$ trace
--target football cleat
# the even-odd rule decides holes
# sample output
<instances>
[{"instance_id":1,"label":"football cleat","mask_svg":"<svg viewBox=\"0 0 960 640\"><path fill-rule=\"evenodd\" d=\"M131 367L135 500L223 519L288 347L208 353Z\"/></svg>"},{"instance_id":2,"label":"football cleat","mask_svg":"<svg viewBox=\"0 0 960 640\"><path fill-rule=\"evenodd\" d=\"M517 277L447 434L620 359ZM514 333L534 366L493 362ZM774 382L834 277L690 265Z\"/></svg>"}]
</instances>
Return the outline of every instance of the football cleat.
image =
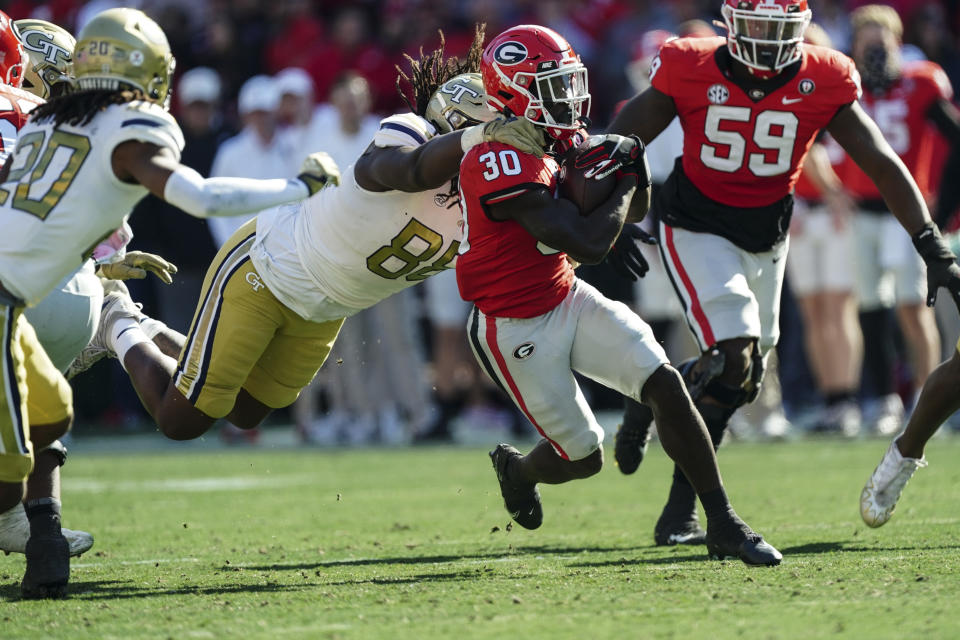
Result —
<instances>
[{"instance_id":1,"label":"football cleat","mask_svg":"<svg viewBox=\"0 0 960 640\"><path fill-rule=\"evenodd\" d=\"M70 570L69 545L64 535L49 534L41 536L31 536L26 545L26 570L21 585L21 594L24 599L49 599L65 597Z\"/></svg>"},{"instance_id":2,"label":"football cleat","mask_svg":"<svg viewBox=\"0 0 960 640\"><path fill-rule=\"evenodd\" d=\"M628 423L620 424L614 437L614 455L615 461L621 473L628 475L633 474L642 462L649 442L651 438L651 431L652 419L641 423L632 424Z\"/></svg>"},{"instance_id":3,"label":"football cleat","mask_svg":"<svg viewBox=\"0 0 960 640\"><path fill-rule=\"evenodd\" d=\"M890 519L905 486L917 469L928 466L925 458L917 459L903 457L894 440L862 490L860 498L860 511L862 519L870 527L880 527Z\"/></svg>"},{"instance_id":4,"label":"football cleat","mask_svg":"<svg viewBox=\"0 0 960 640\"><path fill-rule=\"evenodd\" d=\"M759 535L747 529L748 533L736 528L731 528L716 536L711 536L712 531L707 533L706 542L709 557L716 560L733 559L738 559L750 566L778 566L782 560L782 554Z\"/></svg>"},{"instance_id":5,"label":"football cleat","mask_svg":"<svg viewBox=\"0 0 960 640\"><path fill-rule=\"evenodd\" d=\"M657 546L672 546L680 544L689 545L700 545L706 542L706 533L700 525L696 511L681 516L671 513L666 508L655 525L654 538Z\"/></svg>"},{"instance_id":6,"label":"football cleat","mask_svg":"<svg viewBox=\"0 0 960 640\"><path fill-rule=\"evenodd\" d=\"M0 550L6 554L15 553L25 553L30 533L30 526L25 511L21 506L10 510L0 515ZM79 556L89 550L94 545L94 538L90 533L78 530L72 530L63 528L62 533L68 542L70 556Z\"/></svg>"},{"instance_id":7,"label":"football cleat","mask_svg":"<svg viewBox=\"0 0 960 640\"><path fill-rule=\"evenodd\" d=\"M515 448L507 444L500 444L489 454L500 485L505 507L512 519L522 526L527 529L535 529L541 526L543 518L542 506L539 492L536 485L532 485L512 482L509 478L508 466L511 460L522 458L522 454Z\"/></svg>"}]
</instances>

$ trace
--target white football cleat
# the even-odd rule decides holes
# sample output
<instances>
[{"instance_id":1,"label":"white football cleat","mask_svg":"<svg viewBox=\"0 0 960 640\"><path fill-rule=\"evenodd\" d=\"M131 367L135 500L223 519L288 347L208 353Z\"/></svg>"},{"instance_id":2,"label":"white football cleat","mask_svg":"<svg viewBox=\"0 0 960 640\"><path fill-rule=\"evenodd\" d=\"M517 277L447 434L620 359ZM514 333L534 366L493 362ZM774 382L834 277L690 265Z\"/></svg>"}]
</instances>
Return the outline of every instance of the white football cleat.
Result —
<instances>
[{"instance_id":1,"label":"white football cleat","mask_svg":"<svg viewBox=\"0 0 960 640\"><path fill-rule=\"evenodd\" d=\"M4 513L0 513L0 550L7 554L12 553L25 553L27 541L30 536L30 525L24 509L21 504ZM93 536L87 532L62 528L62 534L68 540L71 556L79 556L87 551L93 546L94 540Z\"/></svg>"},{"instance_id":2,"label":"white football cleat","mask_svg":"<svg viewBox=\"0 0 960 640\"><path fill-rule=\"evenodd\" d=\"M68 380L88 369L100 360L106 357L116 357L109 343L110 330L114 322L121 318L127 317L135 319L139 322L146 317L140 309L140 305L133 302L125 285L119 281L105 281L104 289L105 293L98 325L96 332L90 342L70 364L65 375Z\"/></svg>"},{"instance_id":3,"label":"white football cleat","mask_svg":"<svg viewBox=\"0 0 960 640\"><path fill-rule=\"evenodd\" d=\"M874 528L882 526L890 519L905 486L917 469L928 466L925 458L917 459L903 457L894 440L862 490L860 500L860 510L862 518L867 525Z\"/></svg>"}]
</instances>

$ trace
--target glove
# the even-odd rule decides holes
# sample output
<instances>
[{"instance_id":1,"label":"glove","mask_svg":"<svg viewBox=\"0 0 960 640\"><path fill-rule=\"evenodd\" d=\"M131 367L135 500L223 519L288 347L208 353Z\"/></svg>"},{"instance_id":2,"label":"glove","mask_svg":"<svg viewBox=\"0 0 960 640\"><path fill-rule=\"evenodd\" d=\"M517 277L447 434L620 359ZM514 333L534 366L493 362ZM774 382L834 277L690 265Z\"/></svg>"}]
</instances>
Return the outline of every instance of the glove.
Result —
<instances>
[{"instance_id":1,"label":"glove","mask_svg":"<svg viewBox=\"0 0 960 640\"><path fill-rule=\"evenodd\" d=\"M114 263L105 263L98 266L99 273L102 277L113 280L144 279L149 271L153 273L166 284L172 284L173 276L178 270L176 266L157 255L138 251L129 251L122 260Z\"/></svg>"},{"instance_id":2,"label":"glove","mask_svg":"<svg viewBox=\"0 0 960 640\"><path fill-rule=\"evenodd\" d=\"M644 185L640 173L649 174L649 170L646 166L646 162L643 144L638 137L633 135L626 137L613 134L590 136L583 145L589 147L577 156L574 162L574 168L582 170L586 169L584 177L600 180L618 171L637 175L638 185L645 187L649 185L649 178Z\"/></svg>"},{"instance_id":3,"label":"glove","mask_svg":"<svg viewBox=\"0 0 960 640\"><path fill-rule=\"evenodd\" d=\"M934 223L928 222L921 230L914 234L912 238L915 248L926 264L927 270L927 306L934 306L938 290L941 287L947 288L960 312L960 266L957 265L956 256L946 245L941 236L939 230Z\"/></svg>"},{"instance_id":4,"label":"glove","mask_svg":"<svg viewBox=\"0 0 960 640\"><path fill-rule=\"evenodd\" d=\"M546 144L542 128L523 118L513 117L509 118L499 118L465 129L461 139L461 146L465 154L473 147L484 142L498 142L515 148L519 151L540 157L544 156L546 151Z\"/></svg>"},{"instance_id":5,"label":"glove","mask_svg":"<svg viewBox=\"0 0 960 640\"><path fill-rule=\"evenodd\" d=\"M301 172L297 177L306 185L311 197L326 186L331 185L340 185L340 171L333 159L326 152L316 152L307 156L301 166Z\"/></svg>"},{"instance_id":6,"label":"glove","mask_svg":"<svg viewBox=\"0 0 960 640\"><path fill-rule=\"evenodd\" d=\"M649 265L636 241L649 245L658 245L657 239L648 233L636 224L625 224L613 246L606 258L606 262L624 278L634 281L645 276L649 269Z\"/></svg>"}]
</instances>

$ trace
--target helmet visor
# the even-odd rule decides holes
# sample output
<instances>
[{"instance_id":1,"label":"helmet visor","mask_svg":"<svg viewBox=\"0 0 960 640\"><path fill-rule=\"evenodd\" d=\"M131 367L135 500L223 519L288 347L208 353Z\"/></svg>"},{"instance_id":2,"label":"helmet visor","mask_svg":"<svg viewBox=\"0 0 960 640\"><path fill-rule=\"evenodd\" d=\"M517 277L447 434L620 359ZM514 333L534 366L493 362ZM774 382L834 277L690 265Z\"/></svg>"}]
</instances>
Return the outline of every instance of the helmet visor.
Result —
<instances>
[{"instance_id":1,"label":"helmet visor","mask_svg":"<svg viewBox=\"0 0 960 640\"><path fill-rule=\"evenodd\" d=\"M547 124L563 128L579 128L579 118L588 114L590 98L586 68L579 64L545 74L538 74L536 88L545 113L553 120Z\"/></svg>"}]
</instances>

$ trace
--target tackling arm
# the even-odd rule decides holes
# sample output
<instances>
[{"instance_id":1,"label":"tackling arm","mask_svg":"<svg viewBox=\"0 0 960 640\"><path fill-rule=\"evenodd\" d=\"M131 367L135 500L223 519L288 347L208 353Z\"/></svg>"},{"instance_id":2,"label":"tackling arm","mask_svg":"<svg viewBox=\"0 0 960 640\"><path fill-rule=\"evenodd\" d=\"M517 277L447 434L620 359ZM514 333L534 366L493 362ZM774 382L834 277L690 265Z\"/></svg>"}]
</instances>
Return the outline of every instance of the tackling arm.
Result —
<instances>
[{"instance_id":1,"label":"tackling arm","mask_svg":"<svg viewBox=\"0 0 960 640\"><path fill-rule=\"evenodd\" d=\"M942 172L936 210L934 217L939 226L943 227L960 204L960 182L952 177L960 175L960 110L946 99L940 99L933 104L927 114L928 118L948 142L952 148Z\"/></svg>"},{"instance_id":2,"label":"tackling arm","mask_svg":"<svg viewBox=\"0 0 960 640\"><path fill-rule=\"evenodd\" d=\"M358 185L368 191L380 192L394 190L406 192L419 192L443 186L457 174L464 152L461 146L462 130L435 137L418 147L379 147L371 143L354 166L354 175Z\"/></svg>"},{"instance_id":3,"label":"tackling arm","mask_svg":"<svg viewBox=\"0 0 960 640\"><path fill-rule=\"evenodd\" d=\"M624 179L619 181L610 197L592 212L582 215L574 204L562 198L554 198L546 187L536 188L520 196L488 207L488 214L495 220L515 220L537 239L552 248L565 253L578 263L595 264L603 260L621 231L636 185L634 179Z\"/></svg>"},{"instance_id":4,"label":"tackling arm","mask_svg":"<svg viewBox=\"0 0 960 640\"><path fill-rule=\"evenodd\" d=\"M281 179L261 180L238 178L204 178L194 170L180 164L168 148L139 141L127 141L117 146L112 153L112 169L119 180L129 183L139 183L155 195L196 217L229 216L255 212L308 197L312 191L303 179L285 180Z\"/></svg>"},{"instance_id":5,"label":"tackling arm","mask_svg":"<svg viewBox=\"0 0 960 640\"><path fill-rule=\"evenodd\" d=\"M651 86L627 102L615 117L608 129L607 133L623 135L637 135L645 146L654 140L671 122L677 114L674 99Z\"/></svg>"}]
</instances>

